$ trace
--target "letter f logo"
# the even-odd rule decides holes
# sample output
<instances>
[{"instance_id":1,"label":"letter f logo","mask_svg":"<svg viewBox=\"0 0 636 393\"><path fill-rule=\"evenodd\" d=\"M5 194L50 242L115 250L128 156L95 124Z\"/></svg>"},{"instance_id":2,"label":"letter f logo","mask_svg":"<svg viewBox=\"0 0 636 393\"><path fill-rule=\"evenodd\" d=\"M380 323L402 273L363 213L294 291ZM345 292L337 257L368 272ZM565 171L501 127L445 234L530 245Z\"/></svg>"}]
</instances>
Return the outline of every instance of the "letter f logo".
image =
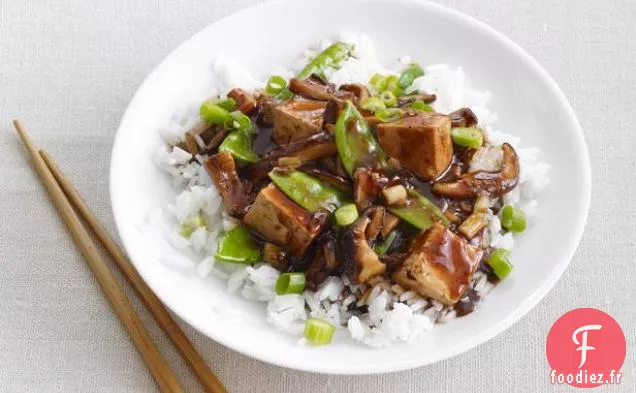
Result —
<instances>
[{"instance_id":1,"label":"letter f logo","mask_svg":"<svg viewBox=\"0 0 636 393\"><path fill-rule=\"evenodd\" d=\"M572 339L575 344L580 345L576 350L581 352L581 362L578 367L579 369L585 364L586 360L586 355L588 350L595 350L595 348L587 345L588 341L588 331L593 330L601 330L602 325L598 324L599 325L588 325L582 326L577 329L573 332ZM582 339L580 343L578 339L577 335L582 332Z\"/></svg>"}]
</instances>

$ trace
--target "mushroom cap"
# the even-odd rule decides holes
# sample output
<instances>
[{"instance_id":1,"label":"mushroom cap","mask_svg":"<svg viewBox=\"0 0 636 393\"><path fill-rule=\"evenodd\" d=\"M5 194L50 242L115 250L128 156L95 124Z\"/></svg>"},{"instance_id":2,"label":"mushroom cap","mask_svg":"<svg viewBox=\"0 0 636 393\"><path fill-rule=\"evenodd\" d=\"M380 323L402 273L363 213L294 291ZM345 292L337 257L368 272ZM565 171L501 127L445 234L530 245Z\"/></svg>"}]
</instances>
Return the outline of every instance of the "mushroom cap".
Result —
<instances>
[{"instance_id":1,"label":"mushroom cap","mask_svg":"<svg viewBox=\"0 0 636 393\"><path fill-rule=\"evenodd\" d=\"M453 199L462 199L473 198L480 194L485 194L496 198L509 192L518 184L520 167L518 157L513 147L507 143L502 144L503 156L503 162L501 170L493 172L489 171L482 171L470 172L463 175L457 180L452 182L436 182L433 187L433 192L439 195Z\"/></svg>"}]
</instances>

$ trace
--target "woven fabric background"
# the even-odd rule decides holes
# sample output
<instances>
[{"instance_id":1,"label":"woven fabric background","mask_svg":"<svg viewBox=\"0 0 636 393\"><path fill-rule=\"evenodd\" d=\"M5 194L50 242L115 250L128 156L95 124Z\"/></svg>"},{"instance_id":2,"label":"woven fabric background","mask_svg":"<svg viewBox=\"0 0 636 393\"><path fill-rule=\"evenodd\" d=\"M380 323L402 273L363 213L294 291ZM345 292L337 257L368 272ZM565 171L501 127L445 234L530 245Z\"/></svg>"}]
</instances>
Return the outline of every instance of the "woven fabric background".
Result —
<instances>
[{"instance_id":1,"label":"woven fabric background","mask_svg":"<svg viewBox=\"0 0 636 393\"><path fill-rule=\"evenodd\" d=\"M109 159L114 134L127 104L144 78L171 50L200 29L226 15L260 2L255 0L114 0L110 1L68 0L0 0L0 392L155 392L155 384L84 263L29 164L9 120L21 118L39 144L49 150L111 232L115 234L108 192ZM628 349L622 386L606 386L595 391L636 392L636 308L634 302L636 283L636 132L634 128L636 79L635 0L562 0L438 0L443 3L480 19L506 34L532 54L554 76L574 106L584 129L594 170L592 206L585 235L572 264L550 294L521 321L491 341L457 357L424 368L378 376L348 377L315 375L270 366L235 353L187 328L183 327L232 393L253 392L407 392L566 392L575 388L549 385L544 341L551 325L561 314L576 307L596 307L612 314L627 334ZM200 391L197 383L146 312L141 311L156 340L189 392Z\"/></svg>"}]
</instances>

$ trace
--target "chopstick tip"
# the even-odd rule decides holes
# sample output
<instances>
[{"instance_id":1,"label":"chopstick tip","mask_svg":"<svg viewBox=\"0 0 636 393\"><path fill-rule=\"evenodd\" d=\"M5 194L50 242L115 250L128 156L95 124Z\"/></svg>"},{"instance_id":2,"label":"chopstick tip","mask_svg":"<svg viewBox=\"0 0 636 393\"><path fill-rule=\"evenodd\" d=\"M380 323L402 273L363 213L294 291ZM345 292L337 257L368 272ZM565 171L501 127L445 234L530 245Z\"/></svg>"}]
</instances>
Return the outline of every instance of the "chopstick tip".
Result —
<instances>
[{"instance_id":1,"label":"chopstick tip","mask_svg":"<svg viewBox=\"0 0 636 393\"><path fill-rule=\"evenodd\" d=\"M37 154L37 149L35 145L33 143L31 139L23 128L21 123L18 119L13 119L13 124L15 128L18 135L26 147L29 152L33 154Z\"/></svg>"}]
</instances>

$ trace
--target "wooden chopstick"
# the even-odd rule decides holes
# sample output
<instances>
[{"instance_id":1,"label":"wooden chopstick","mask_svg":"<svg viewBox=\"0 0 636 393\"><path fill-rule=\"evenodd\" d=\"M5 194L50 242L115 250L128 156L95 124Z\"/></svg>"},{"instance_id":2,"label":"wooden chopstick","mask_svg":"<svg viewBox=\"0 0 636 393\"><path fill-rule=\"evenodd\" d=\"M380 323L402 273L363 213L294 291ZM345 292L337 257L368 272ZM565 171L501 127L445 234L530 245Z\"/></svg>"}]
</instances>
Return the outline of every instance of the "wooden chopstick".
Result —
<instances>
[{"instance_id":1,"label":"wooden chopstick","mask_svg":"<svg viewBox=\"0 0 636 393\"><path fill-rule=\"evenodd\" d=\"M227 393L222 383L212 371L208 368L200 354L196 350L161 302L143 280L137 271L128 259L123 251L98 221L71 183L65 176L56 164L50 154L40 149L40 155L71 202L106 249L131 285L155 319L157 323L164 331L191 368L206 392L211 393Z\"/></svg>"},{"instance_id":2,"label":"wooden chopstick","mask_svg":"<svg viewBox=\"0 0 636 393\"><path fill-rule=\"evenodd\" d=\"M84 256L87 263L93 272L116 313L122 322L137 347L161 391L167 393L174 393L183 392L176 377L154 344L148 332L144 327L140 318L133 308L125 294L99 253L96 247L63 191L48 168L31 140L18 121L14 119L13 123L29 154L37 172L46 188L59 213L69 230L76 244Z\"/></svg>"}]
</instances>

